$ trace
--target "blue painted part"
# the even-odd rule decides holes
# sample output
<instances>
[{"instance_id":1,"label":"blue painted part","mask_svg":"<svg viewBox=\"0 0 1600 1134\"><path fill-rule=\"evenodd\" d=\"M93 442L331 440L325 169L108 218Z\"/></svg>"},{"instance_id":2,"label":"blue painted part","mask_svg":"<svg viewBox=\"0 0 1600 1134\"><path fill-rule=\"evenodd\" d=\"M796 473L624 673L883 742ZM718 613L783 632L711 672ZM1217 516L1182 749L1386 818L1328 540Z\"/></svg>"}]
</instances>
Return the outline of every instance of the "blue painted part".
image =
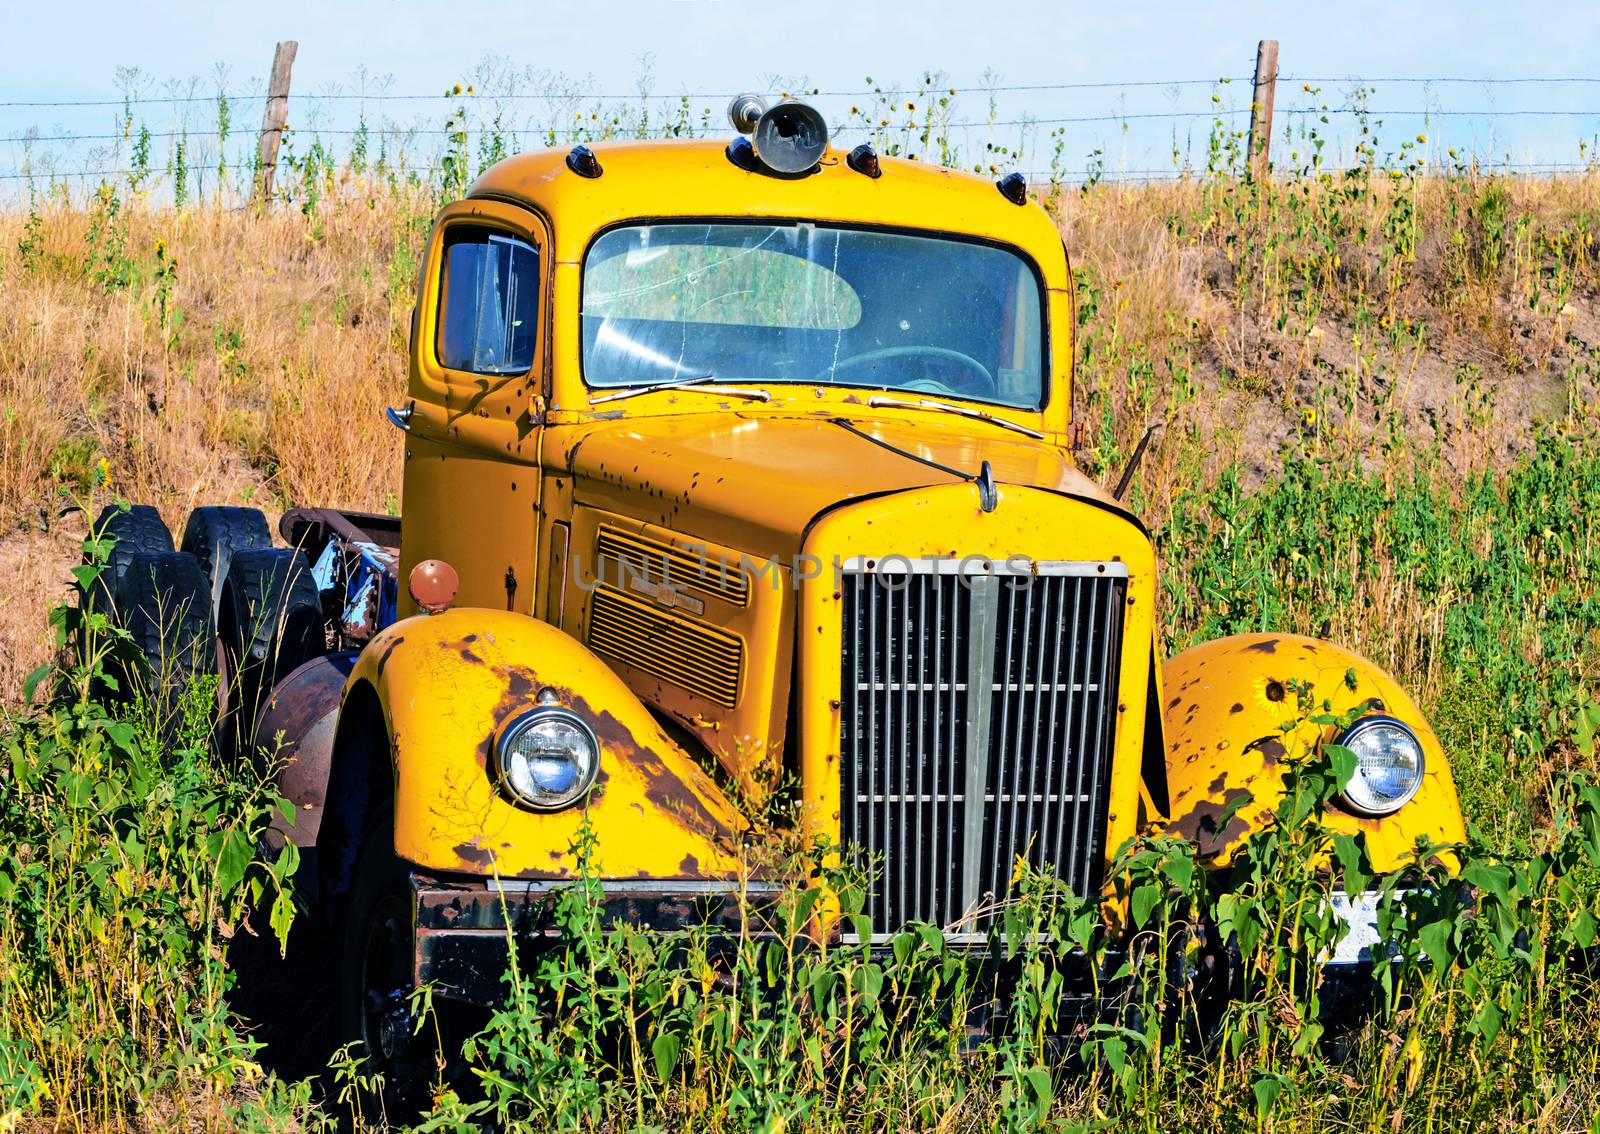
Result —
<instances>
[{"instance_id":1,"label":"blue painted part","mask_svg":"<svg viewBox=\"0 0 1600 1134\"><path fill-rule=\"evenodd\" d=\"M397 607L398 593L392 556L386 551L373 544L356 542L344 545L346 550L357 552L345 575L345 616L347 623L361 622L374 588L378 596L372 633L376 633L397 621L398 613Z\"/></svg>"},{"instance_id":2,"label":"blue painted part","mask_svg":"<svg viewBox=\"0 0 1600 1134\"><path fill-rule=\"evenodd\" d=\"M340 559L338 541L329 540L312 568L312 578L319 592L324 592L335 588L337 580L336 573Z\"/></svg>"}]
</instances>

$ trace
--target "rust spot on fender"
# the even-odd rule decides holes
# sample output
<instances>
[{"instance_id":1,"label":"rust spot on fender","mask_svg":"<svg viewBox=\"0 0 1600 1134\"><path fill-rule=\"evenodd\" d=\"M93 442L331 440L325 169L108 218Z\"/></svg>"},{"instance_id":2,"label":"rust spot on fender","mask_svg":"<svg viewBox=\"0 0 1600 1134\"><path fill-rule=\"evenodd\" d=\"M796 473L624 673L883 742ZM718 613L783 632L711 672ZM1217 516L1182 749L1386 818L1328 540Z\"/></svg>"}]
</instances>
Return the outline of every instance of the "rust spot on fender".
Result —
<instances>
[{"instance_id":1,"label":"rust spot on fender","mask_svg":"<svg viewBox=\"0 0 1600 1134\"><path fill-rule=\"evenodd\" d=\"M397 635L388 644L380 656L376 666L376 674L381 677L392 653L405 641L404 635Z\"/></svg>"},{"instance_id":2,"label":"rust spot on fender","mask_svg":"<svg viewBox=\"0 0 1600 1134\"><path fill-rule=\"evenodd\" d=\"M698 861L694 855L687 853L679 865L680 871L687 875L697 875L700 871Z\"/></svg>"},{"instance_id":3,"label":"rust spot on fender","mask_svg":"<svg viewBox=\"0 0 1600 1134\"><path fill-rule=\"evenodd\" d=\"M1255 652L1265 654L1275 654L1279 643L1279 639L1273 638L1254 643L1244 648L1244 652Z\"/></svg>"},{"instance_id":4,"label":"rust spot on fender","mask_svg":"<svg viewBox=\"0 0 1600 1134\"><path fill-rule=\"evenodd\" d=\"M1248 824L1236 812L1224 829L1219 829L1218 822L1221 816L1236 800L1250 798L1250 793L1241 787L1228 790L1221 801L1200 801L1189 811L1169 824L1168 830L1194 842L1202 856L1213 856L1223 850L1232 840L1245 832Z\"/></svg>"},{"instance_id":5,"label":"rust spot on fender","mask_svg":"<svg viewBox=\"0 0 1600 1134\"><path fill-rule=\"evenodd\" d=\"M1254 740L1244 748L1244 752L1260 752L1267 764L1275 764L1286 755L1286 749L1281 739L1277 737L1269 736Z\"/></svg>"},{"instance_id":6,"label":"rust spot on fender","mask_svg":"<svg viewBox=\"0 0 1600 1134\"><path fill-rule=\"evenodd\" d=\"M609 711L597 711L573 691L570 705L590 722L604 750L617 753L625 763L636 769L644 779L646 798L685 828L708 839L729 838L733 833L707 806L690 784L667 768L657 753L639 743L632 733Z\"/></svg>"},{"instance_id":7,"label":"rust spot on fender","mask_svg":"<svg viewBox=\"0 0 1600 1134\"><path fill-rule=\"evenodd\" d=\"M1212 793L1220 793L1226 788L1227 772L1224 770L1209 784L1207 790Z\"/></svg>"},{"instance_id":8,"label":"rust spot on fender","mask_svg":"<svg viewBox=\"0 0 1600 1134\"><path fill-rule=\"evenodd\" d=\"M1243 712L1243 707L1242 703L1236 702L1230 707L1229 714L1237 714Z\"/></svg>"},{"instance_id":9,"label":"rust spot on fender","mask_svg":"<svg viewBox=\"0 0 1600 1134\"><path fill-rule=\"evenodd\" d=\"M493 852L469 842L464 842L454 846L454 852L462 861L479 868L487 868L493 865L494 857Z\"/></svg>"}]
</instances>

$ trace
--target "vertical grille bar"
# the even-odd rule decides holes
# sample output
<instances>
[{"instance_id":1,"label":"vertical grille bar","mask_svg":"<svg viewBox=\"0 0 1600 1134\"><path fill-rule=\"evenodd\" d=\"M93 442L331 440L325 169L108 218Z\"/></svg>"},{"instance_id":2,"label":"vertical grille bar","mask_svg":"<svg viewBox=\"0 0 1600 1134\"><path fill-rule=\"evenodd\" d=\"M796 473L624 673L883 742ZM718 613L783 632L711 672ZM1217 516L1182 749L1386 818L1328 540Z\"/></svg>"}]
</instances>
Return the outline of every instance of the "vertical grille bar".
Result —
<instances>
[{"instance_id":1,"label":"vertical grille bar","mask_svg":"<svg viewBox=\"0 0 1600 1134\"><path fill-rule=\"evenodd\" d=\"M1088 610L1085 622L1087 633L1079 639L1083 652L1080 674L1085 689L1097 679L1091 664L1094 636L1094 621L1097 595L1091 586L1088 595ZM1082 808L1073 811L1072 840L1070 851L1070 867L1065 881L1074 888L1080 884L1078 854L1085 828ZM1085 695L1080 701L1080 710L1075 716L1076 735L1074 749L1081 754L1085 751L1088 723L1092 715L1094 699ZM1081 796L1086 785L1088 761L1081 759L1076 762L1074 781L1076 793Z\"/></svg>"},{"instance_id":2,"label":"vertical grille bar","mask_svg":"<svg viewBox=\"0 0 1600 1134\"><path fill-rule=\"evenodd\" d=\"M875 857L878 848L875 826L876 818L872 800L877 794L879 754L877 741L879 714L870 685L878 680L881 664L878 649L878 610L879 600L878 589L867 580L862 580L859 588L867 609L866 618L868 627L869 649L866 659L866 677L870 687L863 695L866 699L866 724L869 736L867 762L867 801L861 814L861 830L866 834L862 844L867 857L867 869L875 871L880 867Z\"/></svg>"},{"instance_id":3,"label":"vertical grille bar","mask_svg":"<svg viewBox=\"0 0 1600 1134\"><path fill-rule=\"evenodd\" d=\"M1003 625L1000 629L1001 659L998 668L999 683L994 694L987 693L995 702L994 717L998 733L991 749L1001 757L994 761L989 778L994 806L984 799L984 822L991 832L989 866L986 875L985 891L997 898L1004 897L1004 887L1001 880L1003 849L1007 844L1003 831L1007 817L1004 802L1015 778L1012 762L1008 757L1011 719L1009 689L1013 667L1013 647L1017 626L1014 593L1006 583L997 583L1005 613Z\"/></svg>"},{"instance_id":4,"label":"vertical grille bar","mask_svg":"<svg viewBox=\"0 0 1600 1134\"><path fill-rule=\"evenodd\" d=\"M1065 585L1056 589L1056 607L1054 619L1046 618L1049 646L1049 656L1041 661L1041 672L1058 675L1063 672L1063 646L1069 621L1075 614L1075 604L1069 602L1070 591ZM1059 711L1063 705L1059 685L1052 685L1043 711L1044 783L1048 792L1050 785L1056 783L1056 764L1059 729ZM1063 865L1058 848L1059 836L1066 809L1042 804L1038 829L1041 857L1046 864L1059 872ZM1070 706L1072 695L1069 689L1064 702Z\"/></svg>"},{"instance_id":5,"label":"vertical grille bar","mask_svg":"<svg viewBox=\"0 0 1600 1134\"><path fill-rule=\"evenodd\" d=\"M890 868L889 863L895 808L880 805L883 797L894 793L898 785L894 772L893 759L897 734L898 699L894 684L898 673L896 645L902 643L895 625L895 605L896 593L892 588L878 587L884 614L883 634L885 645L885 659L881 700L883 708L883 759L880 769L879 787L874 809L879 825L877 849L882 856L884 875L880 885L884 898L882 913L884 924L874 926L879 933L891 931L897 910L894 901L898 870Z\"/></svg>"},{"instance_id":6,"label":"vertical grille bar","mask_svg":"<svg viewBox=\"0 0 1600 1134\"><path fill-rule=\"evenodd\" d=\"M902 850L909 851L912 901L916 909L927 909L931 906L923 887L924 868L923 817L926 809L924 775L927 753L925 741L925 723L929 694L920 681L915 696L915 744L914 767L911 778L915 802L912 809L912 823L909 830L911 840ZM919 676L928 673L927 599L928 586L915 587L917 616L916 624L923 632L916 635L918 656L915 671ZM936 587L939 579L933 577L926 581Z\"/></svg>"},{"instance_id":7,"label":"vertical grille bar","mask_svg":"<svg viewBox=\"0 0 1600 1134\"><path fill-rule=\"evenodd\" d=\"M900 647L899 717L896 733L899 739L899 759L892 782L900 793L909 795L911 788L908 774L911 754L909 741L911 692L909 683L913 674L910 662L916 628L911 617L910 587L898 595L900 610L900 622L897 635ZM886 929L896 928L907 917L906 882L911 867L905 853L905 833L908 817L908 807L884 808L885 817L892 816L896 822L893 841L886 840L886 848L897 865L893 878L896 901L891 924Z\"/></svg>"},{"instance_id":8,"label":"vertical grille bar","mask_svg":"<svg viewBox=\"0 0 1600 1134\"><path fill-rule=\"evenodd\" d=\"M985 797L990 775L988 755L993 706L992 685L994 666L994 637L998 615L999 582L990 576L970 580L972 613L966 650L965 697L967 724L965 739L965 772L961 818L963 826L962 886L960 918L973 914L982 896L982 860L987 810Z\"/></svg>"},{"instance_id":9,"label":"vertical grille bar","mask_svg":"<svg viewBox=\"0 0 1600 1134\"><path fill-rule=\"evenodd\" d=\"M1109 726L1117 711L1113 665L1120 656L1121 613L1125 604L1122 587L1113 582L1105 598L1105 615L1100 623L1093 627L1101 637L1096 673L1102 695L1092 701L1084 699L1094 707L1094 742L1084 753L1092 768L1089 798L1097 801L1100 797L1102 780L1109 777L1109 742L1112 731ZM1084 891L1100 886L1104 854L1103 841L1106 818L1104 808L1092 810L1080 807L1080 813L1086 812L1088 833L1083 843L1074 847L1074 858L1084 871L1082 883Z\"/></svg>"}]
</instances>

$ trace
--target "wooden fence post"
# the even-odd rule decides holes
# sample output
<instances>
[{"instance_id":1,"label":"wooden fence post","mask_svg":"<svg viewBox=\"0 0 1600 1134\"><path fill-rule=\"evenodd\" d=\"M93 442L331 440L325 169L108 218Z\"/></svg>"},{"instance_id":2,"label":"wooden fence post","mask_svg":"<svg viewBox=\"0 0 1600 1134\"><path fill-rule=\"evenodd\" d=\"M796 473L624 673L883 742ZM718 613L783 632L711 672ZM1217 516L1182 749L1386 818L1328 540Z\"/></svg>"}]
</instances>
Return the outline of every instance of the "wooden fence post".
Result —
<instances>
[{"instance_id":1,"label":"wooden fence post","mask_svg":"<svg viewBox=\"0 0 1600 1134\"><path fill-rule=\"evenodd\" d=\"M256 190L256 197L270 202L273 189L278 150L287 114L287 102L290 86L291 69L297 50L297 40L277 42L274 56L258 148Z\"/></svg>"},{"instance_id":2,"label":"wooden fence post","mask_svg":"<svg viewBox=\"0 0 1600 1134\"><path fill-rule=\"evenodd\" d=\"M1279 44L1277 40L1260 40L1258 46L1251 112L1251 123L1247 155L1251 170L1258 179L1267 177L1269 171L1272 124Z\"/></svg>"}]
</instances>

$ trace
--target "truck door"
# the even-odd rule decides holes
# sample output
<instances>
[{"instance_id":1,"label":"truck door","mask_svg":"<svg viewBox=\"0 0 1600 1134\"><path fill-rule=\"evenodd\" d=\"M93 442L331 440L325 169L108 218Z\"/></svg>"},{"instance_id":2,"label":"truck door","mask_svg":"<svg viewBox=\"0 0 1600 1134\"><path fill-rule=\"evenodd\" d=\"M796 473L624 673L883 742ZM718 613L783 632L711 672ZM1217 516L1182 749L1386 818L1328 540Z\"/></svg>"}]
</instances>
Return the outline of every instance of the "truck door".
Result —
<instances>
[{"instance_id":1,"label":"truck door","mask_svg":"<svg viewBox=\"0 0 1600 1134\"><path fill-rule=\"evenodd\" d=\"M411 350L402 515L401 578L422 559L444 559L460 576L458 604L530 612L538 591L540 471L537 458L545 403L550 273L548 232L540 216L501 202L463 201L445 208L435 228L421 274ZM401 616L415 612L402 584Z\"/></svg>"}]
</instances>

